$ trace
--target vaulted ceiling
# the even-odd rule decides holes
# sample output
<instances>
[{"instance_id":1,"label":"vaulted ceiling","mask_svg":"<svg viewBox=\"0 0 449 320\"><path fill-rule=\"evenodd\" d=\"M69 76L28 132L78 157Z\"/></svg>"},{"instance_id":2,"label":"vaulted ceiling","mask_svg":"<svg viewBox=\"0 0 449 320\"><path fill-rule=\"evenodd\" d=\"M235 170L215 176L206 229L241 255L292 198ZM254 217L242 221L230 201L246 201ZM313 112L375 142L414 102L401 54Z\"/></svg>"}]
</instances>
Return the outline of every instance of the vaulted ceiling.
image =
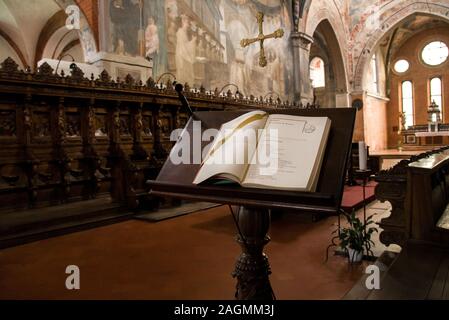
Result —
<instances>
[{"instance_id":1,"label":"vaulted ceiling","mask_svg":"<svg viewBox=\"0 0 449 320\"><path fill-rule=\"evenodd\" d=\"M14 0L0 0L0 30L10 38L18 48L26 61L28 65L33 65L35 56L36 49L41 32L49 19L61 9L53 0L27 0L26 2Z\"/></svg>"},{"instance_id":2,"label":"vaulted ceiling","mask_svg":"<svg viewBox=\"0 0 449 320\"><path fill-rule=\"evenodd\" d=\"M65 26L65 22L68 17L55 0L29 0L25 1L11 0L0 0L0 38L2 45L2 50L7 52L0 53L0 58L5 59L4 55L11 56L23 67L30 66L34 68L43 57L57 59L58 55L69 50L76 56L82 56L82 51L80 46L78 33L74 30L68 30Z\"/></svg>"},{"instance_id":3,"label":"vaulted ceiling","mask_svg":"<svg viewBox=\"0 0 449 320\"><path fill-rule=\"evenodd\" d=\"M385 36L380 46L389 51L389 56L393 56L412 36L422 31L439 27L449 27L449 24L441 19L437 18L438 17L422 14L416 14L411 16L405 20L398 26L392 31Z\"/></svg>"}]
</instances>

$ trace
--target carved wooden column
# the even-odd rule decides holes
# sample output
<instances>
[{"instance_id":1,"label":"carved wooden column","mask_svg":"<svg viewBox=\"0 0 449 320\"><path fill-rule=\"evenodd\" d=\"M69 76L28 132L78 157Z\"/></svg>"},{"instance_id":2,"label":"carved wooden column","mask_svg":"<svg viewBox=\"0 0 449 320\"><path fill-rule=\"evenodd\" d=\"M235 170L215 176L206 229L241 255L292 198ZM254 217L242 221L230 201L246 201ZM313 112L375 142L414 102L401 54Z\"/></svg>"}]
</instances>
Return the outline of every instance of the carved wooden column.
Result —
<instances>
[{"instance_id":1,"label":"carved wooden column","mask_svg":"<svg viewBox=\"0 0 449 320\"><path fill-rule=\"evenodd\" d=\"M270 241L268 234L271 218L271 214L269 210L265 209L254 209L241 207L237 219L239 233L237 237L238 242L242 248L242 253L237 262L233 273L233 277L237 278L237 287L236 298L239 300L271 300L274 298L272 289L269 278L271 271L268 259L262 250Z\"/></svg>"},{"instance_id":2,"label":"carved wooden column","mask_svg":"<svg viewBox=\"0 0 449 320\"><path fill-rule=\"evenodd\" d=\"M111 169L112 183L112 195L115 200L122 201L124 198L124 187L122 183L123 175L121 170L119 161L120 157L120 149L119 145L120 141L120 108L121 102L117 100L117 105L111 108L109 115L109 127L110 143L108 159L108 165Z\"/></svg>"},{"instance_id":3,"label":"carved wooden column","mask_svg":"<svg viewBox=\"0 0 449 320\"><path fill-rule=\"evenodd\" d=\"M71 170L70 165L72 160L69 157L64 147L64 144L66 140L66 128L65 101L63 97L60 97L58 104L55 110L54 117L56 126L55 126L53 131L54 157L54 162L56 166L58 175L59 187L58 186L59 194L59 202L63 202L67 201L70 192L71 184L69 175Z\"/></svg>"},{"instance_id":4,"label":"carved wooden column","mask_svg":"<svg viewBox=\"0 0 449 320\"><path fill-rule=\"evenodd\" d=\"M161 104L158 108L153 111L153 117L154 125L153 123L154 131L154 145L152 153L152 158L157 168L161 167L165 161L168 155L162 144L162 123L160 118L161 110L163 106Z\"/></svg>"},{"instance_id":5,"label":"carved wooden column","mask_svg":"<svg viewBox=\"0 0 449 320\"><path fill-rule=\"evenodd\" d=\"M149 160L149 156L147 152L144 148L142 144L143 121L143 117L142 113L143 107L143 103L140 104L133 114L133 159L140 160Z\"/></svg>"},{"instance_id":6,"label":"carved wooden column","mask_svg":"<svg viewBox=\"0 0 449 320\"><path fill-rule=\"evenodd\" d=\"M112 108L111 115L111 129L110 134L111 144L116 145L120 144L120 113L121 101L117 101L117 102L116 106Z\"/></svg>"},{"instance_id":7,"label":"carved wooden column","mask_svg":"<svg viewBox=\"0 0 449 320\"><path fill-rule=\"evenodd\" d=\"M25 97L23 108L23 121L22 142L24 153L24 170L27 176L27 183L28 203L29 207L33 207L35 205L37 198L38 173L38 169L39 161L34 154L31 148L32 138L33 117L32 110L32 97L29 93Z\"/></svg>"},{"instance_id":8,"label":"carved wooden column","mask_svg":"<svg viewBox=\"0 0 449 320\"><path fill-rule=\"evenodd\" d=\"M89 104L87 108L85 108L82 117L83 121L82 130L83 141L84 167L85 176L88 181L87 186L87 190L86 194L87 198L95 198L98 191L100 187L100 180L98 179L96 174L101 166L101 161L95 149L94 145L96 141L95 132L96 128L95 127L96 115L94 106L95 104L95 100L96 99L92 98L89 100Z\"/></svg>"},{"instance_id":9,"label":"carved wooden column","mask_svg":"<svg viewBox=\"0 0 449 320\"><path fill-rule=\"evenodd\" d=\"M120 131L121 127L120 115L121 111L121 103L119 100L116 107L111 111L111 124L112 128L110 134L110 156L109 154L110 166L112 168L113 184L112 193L114 198L120 201L124 201L129 208L133 209L137 208L138 204L136 193L134 187L135 180L137 175L137 167L122 148L121 143L121 135Z\"/></svg>"}]
</instances>

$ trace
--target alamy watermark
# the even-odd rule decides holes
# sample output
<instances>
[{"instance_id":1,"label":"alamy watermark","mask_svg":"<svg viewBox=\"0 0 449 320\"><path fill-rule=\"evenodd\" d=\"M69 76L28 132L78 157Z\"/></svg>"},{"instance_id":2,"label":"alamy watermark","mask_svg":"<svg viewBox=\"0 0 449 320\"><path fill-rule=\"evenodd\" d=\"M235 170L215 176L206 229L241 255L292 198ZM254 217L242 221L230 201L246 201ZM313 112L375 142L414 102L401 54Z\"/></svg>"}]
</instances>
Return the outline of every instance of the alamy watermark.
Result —
<instances>
[{"instance_id":1,"label":"alamy watermark","mask_svg":"<svg viewBox=\"0 0 449 320\"><path fill-rule=\"evenodd\" d=\"M79 267L75 265L71 265L66 267L65 274L70 275L66 278L65 285L67 290L80 290L80 276L81 276Z\"/></svg>"},{"instance_id":2,"label":"alamy watermark","mask_svg":"<svg viewBox=\"0 0 449 320\"><path fill-rule=\"evenodd\" d=\"M76 5L70 5L66 8L65 12L68 16L66 20L66 28L70 30L80 30L80 8Z\"/></svg>"},{"instance_id":3,"label":"alamy watermark","mask_svg":"<svg viewBox=\"0 0 449 320\"><path fill-rule=\"evenodd\" d=\"M375 265L371 265L366 268L365 274L369 275L368 276L365 281L365 285L368 290L379 290L381 289L380 284L380 268Z\"/></svg>"},{"instance_id":4,"label":"alamy watermark","mask_svg":"<svg viewBox=\"0 0 449 320\"><path fill-rule=\"evenodd\" d=\"M213 129L201 130L201 121L193 121L193 136L184 129L179 129L175 130L171 133L170 140L178 144L172 151L169 157L170 161L175 165L184 164L202 164L206 161L207 164L221 165L227 165L258 164L260 175L272 176L278 172L279 164L279 134L277 129L264 130L251 128L242 129L238 130L234 129L227 129L221 130ZM203 148L205 143L208 144Z\"/></svg>"},{"instance_id":5,"label":"alamy watermark","mask_svg":"<svg viewBox=\"0 0 449 320\"><path fill-rule=\"evenodd\" d=\"M66 267L65 273L68 275L65 282L66 289L72 291L81 289L81 275L80 268L75 265L70 265ZM366 268L365 273L368 275L365 281L365 287L369 290L381 290L380 281L380 268L375 265L371 265Z\"/></svg>"}]
</instances>

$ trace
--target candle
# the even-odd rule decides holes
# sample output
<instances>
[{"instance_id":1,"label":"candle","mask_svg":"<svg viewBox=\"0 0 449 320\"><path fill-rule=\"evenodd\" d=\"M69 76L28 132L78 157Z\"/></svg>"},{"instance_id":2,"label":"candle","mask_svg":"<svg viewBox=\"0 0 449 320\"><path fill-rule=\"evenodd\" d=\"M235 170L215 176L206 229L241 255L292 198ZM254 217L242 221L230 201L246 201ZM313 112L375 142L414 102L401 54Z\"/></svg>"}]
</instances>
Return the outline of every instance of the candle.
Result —
<instances>
[{"instance_id":1,"label":"candle","mask_svg":"<svg viewBox=\"0 0 449 320\"><path fill-rule=\"evenodd\" d=\"M367 149L366 145L364 141L360 141L359 144L359 169L363 171L366 170L367 170Z\"/></svg>"}]
</instances>

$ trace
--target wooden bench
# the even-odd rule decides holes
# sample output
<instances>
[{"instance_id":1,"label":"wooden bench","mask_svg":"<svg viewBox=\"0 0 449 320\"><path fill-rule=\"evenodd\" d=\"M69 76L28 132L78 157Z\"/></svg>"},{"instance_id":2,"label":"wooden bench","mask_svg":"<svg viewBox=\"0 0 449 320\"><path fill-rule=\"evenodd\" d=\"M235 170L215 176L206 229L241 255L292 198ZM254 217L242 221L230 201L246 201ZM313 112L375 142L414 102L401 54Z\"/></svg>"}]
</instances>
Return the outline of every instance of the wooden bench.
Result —
<instances>
[{"instance_id":1,"label":"wooden bench","mask_svg":"<svg viewBox=\"0 0 449 320\"><path fill-rule=\"evenodd\" d=\"M449 247L449 229L443 227L443 222L449 220L449 150L445 149L438 153L433 154L414 162L408 164L407 183L407 193L405 201L406 221L406 231L409 240Z\"/></svg>"},{"instance_id":2,"label":"wooden bench","mask_svg":"<svg viewBox=\"0 0 449 320\"><path fill-rule=\"evenodd\" d=\"M380 241L387 246L391 244L406 245L407 241L411 239L449 246L449 236L447 228L439 227L443 221L447 221L446 207L449 203L449 147L416 156L412 156L410 160L404 160L389 170L379 172L375 179L378 183L375 193L378 200L390 202L392 208L390 216L383 218L379 224L383 231L380 235Z\"/></svg>"},{"instance_id":3,"label":"wooden bench","mask_svg":"<svg viewBox=\"0 0 449 320\"><path fill-rule=\"evenodd\" d=\"M379 237L384 244L398 244L402 246L402 252L393 259L387 259L383 255L378 261L381 272L381 290L367 290L365 284L366 276L346 295L345 299L449 299L449 148L445 147L439 150L423 154L402 162L390 170L382 172L376 178L378 184L376 194L380 200L392 202L392 212L390 216L382 220L380 225L384 230ZM388 260L388 266L380 263ZM384 255L392 255L387 251Z\"/></svg>"}]
</instances>

